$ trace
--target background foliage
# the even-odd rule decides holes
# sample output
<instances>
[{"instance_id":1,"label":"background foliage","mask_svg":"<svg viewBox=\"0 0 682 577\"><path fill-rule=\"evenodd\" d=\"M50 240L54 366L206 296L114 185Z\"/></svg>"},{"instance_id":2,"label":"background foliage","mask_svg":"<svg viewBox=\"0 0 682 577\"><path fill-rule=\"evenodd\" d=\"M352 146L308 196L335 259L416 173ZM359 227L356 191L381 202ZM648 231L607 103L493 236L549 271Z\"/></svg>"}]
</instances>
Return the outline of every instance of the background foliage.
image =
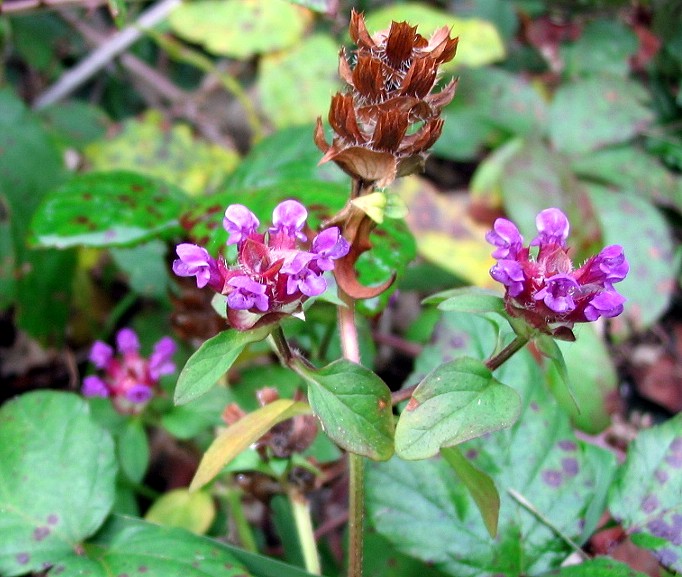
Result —
<instances>
[{"instance_id":1,"label":"background foliage","mask_svg":"<svg viewBox=\"0 0 682 577\"><path fill-rule=\"evenodd\" d=\"M272 386L284 403L268 409L269 425L306 412L306 404L291 400L308 386L310 404L322 407L337 384L334 361L339 357L333 303L320 300L307 311L307 323L289 320L284 329L321 370L317 378L284 371L261 338L226 338L224 322L201 293L169 272L179 241L200 242L215 252L226 240L219 220L228 203L246 203L264 222L279 201L294 196L310 207L312 228L343 207L348 191L347 177L331 164L317 165L321 154L312 142L313 122L327 114L330 95L338 89L337 58L351 7L365 11L370 31L406 19L426 35L445 24L461 37L457 57L444 71L442 83L459 76L456 98L444 111L445 127L422 176L405 178L390 188L370 250L357 263L361 282L376 285L398 272L392 292L361 303L362 363L380 374L394 391L418 382L439 364L455 371L465 356L484 360L507 331L493 315L472 316L419 301L439 290L470 285L491 288L489 247L483 237L495 217L506 213L531 238L535 213L554 205L569 214L577 262L605 244L622 244L632 269L621 290L628 299L624 315L598 327L582 326L576 342L561 345L578 411L558 369L535 351L525 352L484 380L499 379L498 398L477 397L486 426L522 415L514 427L463 443L460 453L415 463L401 459L433 456L440 448L396 435L398 456L368 467L366 575L618 577L682 573L682 420L679 235L682 206L682 4L663 0L462 0L410 2L305 0L214 0L87 3L53 0L42 4L5 0L0 9L0 401L0 575L239 575L297 577L305 575L291 491L302 493L311 505L325 576L343 574L345 487L342 452L320 433L306 452L279 456L249 447L263 433L258 426L224 445L239 454L213 481L194 493L187 490L201 455L225 423L224 408L233 402L252 415L260 411L255 391ZM106 400L78 397L90 345L126 326L135 327L145 348L169 333L179 342L178 367L198 348L228 344L205 383L192 378L193 365L162 380L163 391L141 416L119 416ZM120 54L102 57L121 31L162 5L165 15ZM500 494L500 518L496 527L470 488L493 480ZM350 429L385 440L379 459L391 457L391 431L357 422ZM373 388L373 373L356 368L355 393ZM70 77L80 80L62 97L53 90ZM465 400L445 401L443 413L452 416ZM102 66L94 73L80 66L93 56ZM344 417L346 405L327 408ZM346 431L331 436L343 446Z\"/></svg>"}]
</instances>

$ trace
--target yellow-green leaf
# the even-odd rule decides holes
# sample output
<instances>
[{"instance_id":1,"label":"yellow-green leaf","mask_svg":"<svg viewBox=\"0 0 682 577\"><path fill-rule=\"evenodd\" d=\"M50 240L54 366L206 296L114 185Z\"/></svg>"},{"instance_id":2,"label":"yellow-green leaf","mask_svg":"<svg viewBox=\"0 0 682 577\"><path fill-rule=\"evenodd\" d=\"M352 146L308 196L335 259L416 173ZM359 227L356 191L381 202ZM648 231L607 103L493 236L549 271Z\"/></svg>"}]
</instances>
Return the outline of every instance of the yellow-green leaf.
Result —
<instances>
[{"instance_id":1,"label":"yellow-green leaf","mask_svg":"<svg viewBox=\"0 0 682 577\"><path fill-rule=\"evenodd\" d=\"M262 436L271 428L277 424L297 415L309 413L310 409L306 403L283 399L279 399L245 416L219 434L204 455L194 478L191 483L190 490L197 490L213 479L225 465Z\"/></svg>"},{"instance_id":2,"label":"yellow-green leaf","mask_svg":"<svg viewBox=\"0 0 682 577\"><path fill-rule=\"evenodd\" d=\"M191 492L184 488L179 488L166 493L154 502L145 516L146 520L163 526L183 528L198 534L204 534L210 527L215 517L216 512L213 500L209 494L201 491Z\"/></svg>"},{"instance_id":3,"label":"yellow-green leaf","mask_svg":"<svg viewBox=\"0 0 682 577\"><path fill-rule=\"evenodd\" d=\"M304 32L310 13L284 0L269 0L265 3L261 0L201 0L191 3L184 3L173 12L169 19L172 30L186 40L202 44L208 52L240 59L246 59L258 54L281 50L294 45L300 40Z\"/></svg>"},{"instance_id":4,"label":"yellow-green leaf","mask_svg":"<svg viewBox=\"0 0 682 577\"><path fill-rule=\"evenodd\" d=\"M159 111L149 111L140 120L134 119L126 121L121 132L113 138L92 143L85 150L85 155L93 170L132 170L173 183L191 194L196 195L213 191L238 164L239 158L237 153L212 144L197 141L193 138L190 126L180 123L168 126Z\"/></svg>"},{"instance_id":5,"label":"yellow-green leaf","mask_svg":"<svg viewBox=\"0 0 682 577\"><path fill-rule=\"evenodd\" d=\"M340 86L337 72L338 62L338 46L329 36L318 34L310 37L295 45L291 50L267 54L260 61L257 84L263 109L277 128L314 122L317 117L326 115L329 108L330 97Z\"/></svg>"}]
</instances>

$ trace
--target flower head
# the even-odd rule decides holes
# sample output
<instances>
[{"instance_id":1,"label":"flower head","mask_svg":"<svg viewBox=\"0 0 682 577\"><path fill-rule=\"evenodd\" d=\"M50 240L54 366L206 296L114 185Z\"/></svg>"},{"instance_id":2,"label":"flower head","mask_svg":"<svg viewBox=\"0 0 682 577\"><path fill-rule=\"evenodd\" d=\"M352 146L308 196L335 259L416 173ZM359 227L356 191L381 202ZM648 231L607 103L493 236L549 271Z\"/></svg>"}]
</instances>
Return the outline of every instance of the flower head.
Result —
<instances>
[{"instance_id":1,"label":"flower head","mask_svg":"<svg viewBox=\"0 0 682 577\"><path fill-rule=\"evenodd\" d=\"M226 297L227 319L230 325L239 330L247 330L255 326L276 322L283 316L301 312L303 302L308 298L322 294L327 289L327 282L323 275L334 268L334 261L347 255L351 247L336 226L322 231L309 243L305 231L308 212L302 204L294 200L285 200L276 206L273 212L272 225L265 234L258 233L259 220L243 205L232 205L227 208L223 222L229 234L227 244L237 244L237 263L230 267L222 260L214 261L203 248L191 244L192 250L178 248L178 255L183 259L182 251L201 258L194 268L178 264L174 269L179 276L196 276L198 285L200 278L210 278L200 286L209 286Z\"/></svg>"},{"instance_id":2,"label":"flower head","mask_svg":"<svg viewBox=\"0 0 682 577\"><path fill-rule=\"evenodd\" d=\"M175 365L172 361L176 346L172 339L164 337L154 345L154 350L148 360L139 354L139 340L133 329L125 328L116 334L117 355L109 345L97 340L92 346L89 358L97 368L103 371L103 376L91 375L84 378L81 392L88 397L106 397L111 398L115 408L122 413L138 413L152 397L160 377L175 372Z\"/></svg>"},{"instance_id":3,"label":"flower head","mask_svg":"<svg viewBox=\"0 0 682 577\"><path fill-rule=\"evenodd\" d=\"M333 161L354 178L384 186L397 177L412 173L422 168L426 153L441 134L443 123L439 111L454 98L456 82L452 81L438 93L432 92L437 79L439 66L454 58L458 40L451 38L448 27L440 28L428 40L417 33L417 29L406 22L393 22L389 29L370 35L366 27L363 14L352 11L349 33L357 48L351 65L346 54L342 51L339 64L339 74L349 87L347 93L338 93L333 97L329 113L329 122L335 134L331 146L326 142L320 118L315 135L315 142L324 154L321 162Z\"/></svg>"},{"instance_id":4,"label":"flower head","mask_svg":"<svg viewBox=\"0 0 682 577\"><path fill-rule=\"evenodd\" d=\"M577 322L585 322L614 317L622 312L625 298L613 288L613 284L621 281L626 277L629 267L620 245L608 245L598 254L590 258L579 268L575 268L569 255L566 243L570 227L568 219L563 212L556 208L549 208L539 213L536 219L538 234L530 243L531 247L538 247L532 253L529 247L523 247L523 239L514 224L506 219L497 219L492 230L486 236L489 243L496 247L492 255L497 261L490 271L492 278L504 285L506 290L505 298L507 309L513 316L522 317L535 328L550 333L563 334Z\"/></svg>"}]
</instances>

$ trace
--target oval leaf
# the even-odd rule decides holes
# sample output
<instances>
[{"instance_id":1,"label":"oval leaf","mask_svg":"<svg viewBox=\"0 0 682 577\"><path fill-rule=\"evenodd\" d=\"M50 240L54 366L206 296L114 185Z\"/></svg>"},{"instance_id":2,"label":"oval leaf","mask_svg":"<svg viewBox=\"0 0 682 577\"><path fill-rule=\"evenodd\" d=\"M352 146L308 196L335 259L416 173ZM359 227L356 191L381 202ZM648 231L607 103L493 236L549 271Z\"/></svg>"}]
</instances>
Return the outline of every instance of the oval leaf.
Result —
<instances>
[{"instance_id":1,"label":"oval leaf","mask_svg":"<svg viewBox=\"0 0 682 577\"><path fill-rule=\"evenodd\" d=\"M394 429L390 391L385 383L374 373L363 366L344 359L340 359L318 370L298 365L294 368L309 383L308 398L313 412L319 420L325 433L337 444L348 451L377 460L387 460L393 455L393 433Z\"/></svg>"},{"instance_id":2,"label":"oval leaf","mask_svg":"<svg viewBox=\"0 0 682 577\"><path fill-rule=\"evenodd\" d=\"M189 490L199 489L214 478L224 466L261 437L275 425L297 415L305 414L310 412L309 406L305 403L282 399L278 399L243 417L223 431L213 442L204 455Z\"/></svg>"},{"instance_id":3,"label":"oval leaf","mask_svg":"<svg viewBox=\"0 0 682 577\"><path fill-rule=\"evenodd\" d=\"M181 5L172 12L169 19L171 27L180 37L190 41L203 44L208 52L240 59L246 59L256 54L280 50L296 44L300 40L306 25L306 13L283 0L270 0L263 2L256 0L202 0L195 2Z\"/></svg>"},{"instance_id":4,"label":"oval leaf","mask_svg":"<svg viewBox=\"0 0 682 577\"><path fill-rule=\"evenodd\" d=\"M337 73L338 59L338 46L328 35L316 34L297 44L295 48L284 53L278 52L264 56L260 63L257 83L263 109L276 127L281 127L315 122L317 117L326 115L329 108L330 95L338 90L339 82Z\"/></svg>"},{"instance_id":5,"label":"oval leaf","mask_svg":"<svg viewBox=\"0 0 682 577\"><path fill-rule=\"evenodd\" d=\"M182 405L200 397L211 389L222 375L227 371L248 344L260 341L267 337L272 327L263 327L253 330L240 332L233 329L224 331L204 342L198 350L190 357L179 376L174 395L175 404Z\"/></svg>"},{"instance_id":6,"label":"oval leaf","mask_svg":"<svg viewBox=\"0 0 682 577\"><path fill-rule=\"evenodd\" d=\"M506 312L503 298L491 291L469 287L462 289L455 289L441 293L430 298L425 301L428 304L437 300L439 309L445 311L475 313L479 314L493 312L506 316Z\"/></svg>"},{"instance_id":7,"label":"oval leaf","mask_svg":"<svg viewBox=\"0 0 682 577\"><path fill-rule=\"evenodd\" d=\"M213 500L209 494L200 491L191 492L184 488L179 488L166 493L154 502L145 515L147 521L168 527L179 527L198 534L203 534L209 529L215 517L216 512Z\"/></svg>"},{"instance_id":8,"label":"oval leaf","mask_svg":"<svg viewBox=\"0 0 682 577\"><path fill-rule=\"evenodd\" d=\"M199 576L204 577L250 577L232 549L214 540L199 536L182 529L163 527L137 519L117 516L112 516L93 541L85 544L83 554L73 551L53 568L51 573L68 577L82 575L93 577L128 576L173 577Z\"/></svg>"},{"instance_id":9,"label":"oval leaf","mask_svg":"<svg viewBox=\"0 0 682 577\"><path fill-rule=\"evenodd\" d=\"M396 452L402 458L410 460L425 459L436 455L440 448L456 445L465 441L512 425L520 413L520 397L514 390L494 379L488 368L479 360L463 357L439 366L425 377L417 387L410 401L401 415L396 428L395 441Z\"/></svg>"},{"instance_id":10,"label":"oval leaf","mask_svg":"<svg viewBox=\"0 0 682 577\"><path fill-rule=\"evenodd\" d=\"M630 265L629 277L617 285L617 290L628 299L623 314L610 321L611 330L622 337L629 335L633 330L640 331L654 323L668 308L676 286L675 246L668 223L658 209L634 190L628 193L616 193L603 187L590 186L589 193L602 229L604 244L621 244Z\"/></svg>"},{"instance_id":11,"label":"oval leaf","mask_svg":"<svg viewBox=\"0 0 682 577\"><path fill-rule=\"evenodd\" d=\"M8 577L42 570L65 555L74 551L80 542L98 529L113 505L116 468L114 445L110 435L91 421L88 404L75 395L50 391L28 393L5 404L0 410L0 574Z\"/></svg>"},{"instance_id":12,"label":"oval leaf","mask_svg":"<svg viewBox=\"0 0 682 577\"><path fill-rule=\"evenodd\" d=\"M549 111L549 131L551 141L556 150L569 154L589 152L609 144L624 142L645 130L653 119L653 113L646 105L647 93L641 84L629 79L603 74L563 85L556 92Z\"/></svg>"},{"instance_id":13,"label":"oval leaf","mask_svg":"<svg viewBox=\"0 0 682 577\"><path fill-rule=\"evenodd\" d=\"M74 177L66 183L46 196L34 215L31 227L31 240L36 246L62 248L76 246L104 247L136 244L164 234L179 231L178 217L187 198L181 190L167 183L131 172L115 171L111 172L81 174Z\"/></svg>"}]
</instances>

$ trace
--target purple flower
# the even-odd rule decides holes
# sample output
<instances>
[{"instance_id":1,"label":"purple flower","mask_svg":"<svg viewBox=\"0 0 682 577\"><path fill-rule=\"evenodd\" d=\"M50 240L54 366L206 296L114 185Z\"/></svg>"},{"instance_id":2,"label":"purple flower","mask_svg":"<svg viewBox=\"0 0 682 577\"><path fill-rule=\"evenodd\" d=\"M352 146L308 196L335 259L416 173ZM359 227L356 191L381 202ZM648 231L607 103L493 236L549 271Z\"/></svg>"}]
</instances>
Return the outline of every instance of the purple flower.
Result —
<instances>
[{"instance_id":1,"label":"purple flower","mask_svg":"<svg viewBox=\"0 0 682 577\"><path fill-rule=\"evenodd\" d=\"M563 274L557 274L552 277L545 279L545 287L534 294L533 298L537 300L543 300L546 306L553 311L560 314L568 313L576 308L576 305L573 296L579 288L579 284L571 275Z\"/></svg>"},{"instance_id":2,"label":"purple flower","mask_svg":"<svg viewBox=\"0 0 682 577\"><path fill-rule=\"evenodd\" d=\"M315 254L300 252L282 271L289 275L287 282L287 293L290 295L299 291L308 297L317 296L323 293L327 287L325 279L321 275L321 271L311 270L310 265L315 262Z\"/></svg>"},{"instance_id":3,"label":"purple flower","mask_svg":"<svg viewBox=\"0 0 682 577\"><path fill-rule=\"evenodd\" d=\"M610 318L617 316L623 312L623 305L626 299L621 295L615 291L608 291L608 290L597 294L589 303L585 308L584 313L585 317L590 321L596 320L600 317Z\"/></svg>"},{"instance_id":4,"label":"purple flower","mask_svg":"<svg viewBox=\"0 0 682 577\"><path fill-rule=\"evenodd\" d=\"M486 240L491 244L498 247L492 254L493 258L500 259L514 259L523 247L523 238L518 229L511 221L503 218L499 218L494 221L493 229L486 234Z\"/></svg>"},{"instance_id":5,"label":"purple flower","mask_svg":"<svg viewBox=\"0 0 682 577\"><path fill-rule=\"evenodd\" d=\"M126 391L125 395L126 399L133 403L138 404L146 403L153 395L153 391L151 387L143 384L136 384L131 387Z\"/></svg>"},{"instance_id":6,"label":"purple flower","mask_svg":"<svg viewBox=\"0 0 682 577\"><path fill-rule=\"evenodd\" d=\"M623 310L624 297L615 291L613 284L621 281L626 277L629 267L620 245L608 245L598 254L588 259L582 267L575 269L566 244L570 226L567 218L559 209L551 208L538 213L536 222L539 233L530 244L540 248L532 253L522 246L522 238L513 224L503 219L497 219L493 230L486 235L487 240L496 247L493 256L499 260L490 270L491 277L506 286L505 301L507 310L511 315L522 318L533 328L560 338L572 338L571 329L576 322L586 322L618 316Z\"/></svg>"},{"instance_id":7,"label":"purple flower","mask_svg":"<svg viewBox=\"0 0 682 577\"><path fill-rule=\"evenodd\" d=\"M512 260L499 260L498 263L491 268L490 273L492 278L506 286L510 296L515 297L523 292L525 277L523 269L519 262Z\"/></svg>"},{"instance_id":8,"label":"purple flower","mask_svg":"<svg viewBox=\"0 0 682 577\"><path fill-rule=\"evenodd\" d=\"M92 349L90 357L96 367L103 370L103 375L91 375L84 378L82 388L83 395L89 397L97 396L110 398L115 409L124 414L138 413L152 396L161 376L172 372L176 369L172 359L176 346L171 338L165 336L155 344L153 352L148 359L139 354L139 341L135 332L128 327L118 331L116 338L118 351L116 356L108 345L97 341Z\"/></svg>"},{"instance_id":9,"label":"purple flower","mask_svg":"<svg viewBox=\"0 0 682 577\"><path fill-rule=\"evenodd\" d=\"M175 365L171 360L176 348L175 342L169 337L164 337L155 344L153 352L149 359L149 368L150 374L153 379L158 380L162 375L172 374L175 370Z\"/></svg>"},{"instance_id":10,"label":"purple flower","mask_svg":"<svg viewBox=\"0 0 682 577\"><path fill-rule=\"evenodd\" d=\"M116 337L117 347L118 351L123 354L130 353L136 353L140 347L138 338L135 332L129 328L124 328L119 331Z\"/></svg>"},{"instance_id":11,"label":"purple flower","mask_svg":"<svg viewBox=\"0 0 682 577\"><path fill-rule=\"evenodd\" d=\"M304 206L296 200L286 200L279 204L273 211L273 226L269 229L271 233L283 233L290 237L294 237L303 242L307 240L306 236L302 231L305 225L308 213Z\"/></svg>"},{"instance_id":12,"label":"purple flower","mask_svg":"<svg viewBox=\"0 0 682 577\"><path fill-rule=\"evenodd\" d=\"M215 262L202 247L183 243L177 247L179 259L174 262L173 269L178 276L196 276L199 288L207 285L226 298L228 324L238 330L249 330L255 326L279 322L284 315L296 315L302 312L302 303L308 298L319 295L328 288L323 273L335 269L335 261L349 254L350 246L338 227L331 227L319 233L309 245L305 232L308 212L300 202L291 199L278 203L273 212L273 223L266 233L258 233L259 220L243 205L232 205L227 208L223 223L229 234L228 244L237 244L237 262L229 267L221 257Z\"/></svg>"},{"instance_id":13,"label":"purple flower","mask_svg":"<svg viewBox=\"0 0 682 577\"><path fill-rule=\"evenodd\" d=\"M84 396L89 397L107 397L110 395L109 390L105 382L100 378L94 375L92 375L84 378L81 391Z\"/></svg>"},{"instance_id":14,"label":"purple flower","mask_svg":"<svg viewBox=\"0 0 682 577\"><path fill-rule=\"evenodd\" d=\"M240 243L256 231L260 223L256 216L245 206L238 204L234 204L227 207L223 221L223 226L229 235L227 242L228 245Z\"/></svg>"},{"instance_id":15,"label":"purple flower","mask_svg":"<svg viewBox=\"0 0 682 577\"><path fill-rule=\"evenodd\" d=\"M228 306L234 309L241 310L246 310L254 308L254 307L263 312L267 311L269 307L269 299L265 294L266 290L266 286L257 282L246 276L235 276L228 280L227 284L235 289L228 294L227 298Z\"/></svg>"},{"instance_id":16,"label":"purple flower","mask_svg":"<svg viewBox=\"0 0 682 577\"><path fill-rule=\"evenodd\" d=\"M536 218L536 226L539 233L531 243L531 246L543 245L558 245L563 247L568 236L570 227L568 220L562 211L556 208L549 208L540 212Z\"/></svg>"},{"instance_id":17,"label":"purple flower","mask_svg":"<svg viewBox=\"0 0 682 577\"><path fill-rule=\"evenodd\" d=\"M176 246L176 252L180 258L175 260L172 267L175 274L184 277L196 276L197 287L202 288L208 284L213 280L212 286L216 283L220 286L218 266L216 262L204 248L188 243L184 243Z\"/></svg>"},{"instance_id":18,"label":"purple flower","mask_svg":"<svg viewBox=\"0 0 682 577\"><path fill-rule=\"evenodd\" d=\"M106 367L113 356L113 348L101 341L96 341L92 347L89 356L89 360L99 369L104 369Z\"/></svg>"},{"instance_id":19,"label":"purple flower","mask_svg":"<svg viewBox=\"0 0 682 577\"><path fill-rule=\"evenodd\" d=\"M312 245L312 252L317 255L316 263L319 268L324 271L333 270L334 266L333 261L347 255L350 249L350 245L346 239L341 235L338 227L331 227L319 233L314 239Z\"/></svg>"},{"instance_id":20,"label":"purple flower","mask_svg":"<svg viewBox=\"0 0 682 577\"><path fill-rule=\"evenodd\" d=\"M584 272L583 282L587 283L590 282L605 283L610 285L622 281L626 276L629 271L629 265L626 260L623 252L623 248L619 245L609 245L587 263Z\"/></svg>"}]
</instances>

